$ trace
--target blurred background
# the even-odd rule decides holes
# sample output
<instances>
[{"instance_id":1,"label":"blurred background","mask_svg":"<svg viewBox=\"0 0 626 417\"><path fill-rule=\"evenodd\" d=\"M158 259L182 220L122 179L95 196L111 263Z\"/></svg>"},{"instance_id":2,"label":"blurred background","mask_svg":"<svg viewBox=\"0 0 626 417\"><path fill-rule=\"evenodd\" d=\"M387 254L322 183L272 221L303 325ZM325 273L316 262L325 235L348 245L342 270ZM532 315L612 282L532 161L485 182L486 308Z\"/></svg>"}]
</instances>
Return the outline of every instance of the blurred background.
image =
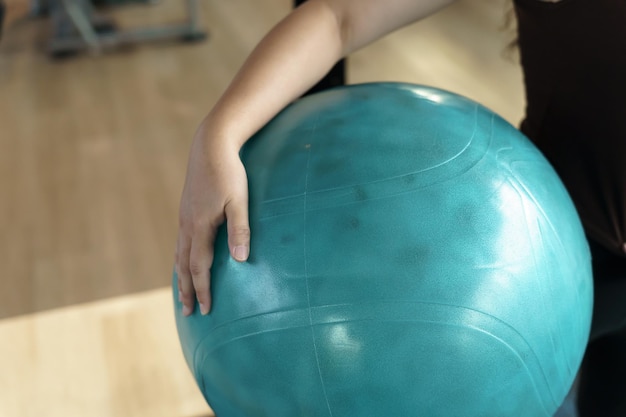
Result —
<instances>
[{"instance_id":1,"label":"blurred background","mask_svg":"<svg viewBox=\"0 0 626 417\"><path fill-rule=\"evenodd\" d=\"M172 314L170 286L180 198L190 142L198 125L261 37L293 8L291 0L174 0L150 1L101 0L97 2L5 0L0 51L0 357L0 417L133 417L137 416L202 417L211 415L182 358ZM404 81L435 86L463 94L492 109L517 126L524 111L522 78L515 51L507 47L514 38L514 29L504 24L510 0L461 0L441 12L369 46L347 59L347 82Z\"/></svg>"}]
</instances>

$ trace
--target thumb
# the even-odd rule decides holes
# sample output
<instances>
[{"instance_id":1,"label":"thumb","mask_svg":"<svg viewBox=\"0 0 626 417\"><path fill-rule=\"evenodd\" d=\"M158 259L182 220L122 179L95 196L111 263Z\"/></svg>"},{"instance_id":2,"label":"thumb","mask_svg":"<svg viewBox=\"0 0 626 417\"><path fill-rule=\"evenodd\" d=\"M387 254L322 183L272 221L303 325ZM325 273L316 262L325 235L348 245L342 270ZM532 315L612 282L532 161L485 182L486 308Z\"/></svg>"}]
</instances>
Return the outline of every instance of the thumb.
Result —
<instances>
[{"instance_id":1,"label":"thumb","mask_svg":"<svg viewBox=\"0 0 626 417\"><path fill-rule=\"evenodd\" d=\"M227 220L228 242L231 255L237 261L243 262L248 259L250 248L250 233L248 213L248 203L247 199L233 200L225 207L225 213Z\"/></svg>"}]
</instances>

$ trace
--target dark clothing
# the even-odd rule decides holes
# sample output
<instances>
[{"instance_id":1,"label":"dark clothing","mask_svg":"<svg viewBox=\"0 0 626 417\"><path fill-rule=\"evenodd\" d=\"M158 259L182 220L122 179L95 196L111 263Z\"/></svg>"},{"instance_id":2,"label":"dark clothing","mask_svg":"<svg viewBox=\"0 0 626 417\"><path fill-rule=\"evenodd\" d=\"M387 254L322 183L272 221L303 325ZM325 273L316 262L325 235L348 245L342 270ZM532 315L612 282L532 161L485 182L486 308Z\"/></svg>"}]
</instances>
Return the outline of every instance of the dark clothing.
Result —
<instances>
[{"instance_id":1,"label":"dark clothing","mask_svg":"<svg viewBox=\"0 0 626 417\"><path fill-rule=\"evenodd\" d=\"M590 341L580 370L578 392L578 410L580 417L626 417L626 270L626 253L624 245L626 237L626 0L563 0L557 3L549 3L536 0L515 0L520 52L525 81L527 106L521 129L542 151L556 169L574 201L588 236L592 253L594 282L594 309Z\"/></svg>"},{"instance_id":2,"label":"dark clothing","mask_svg":"<svg viewBox=\"0 0 626 417\"><path fill-rule=\"evenodd\" d=\"M618 297L626 306L626 291L617 288L613 291L601 291L610 281L626 281L626 256L623 247L626 236L626 0L565 0L555 3L532 0L515 0L515 9L518 19L518 37L527 98L526 117L521 126L522 131L533 140L551 162L572 196L590 241L594 263L594 279L597 293L592 336L622 327L626 316L623 308L605 307L618 304L603 301L604 297Z\"/></svg>"},{"instance_id":3,"label":"dark clothing","mask_svg":"<svg viewBox=\"0 0 626 417\"><path fill-rule=\"evenodd\" d=\"M594 305L590 339L580 371L577 396L579 417L626 417L626 258L617 256L594 241L590 241L594 281Z\"/></svg>"},{"instance_id":4,"label":"dark clothing","mask_svg":"<svg viewBox=\"0 0 626 417\"><path fill-rule=\"evenodd\" d=\"M525 78L527 107L521 130L532 139L554 166L571 195L589 237L616 254L625 257L626 224L626 0L564 0L556 3L542 2L538 0L515 0L521 60Z\"/></svg>"},{"instance_id":5,"label":"dark clothing","mask_svg":"<svg viewBox=\"0 0 626 417\"><path fill-rule=\"evenodd\" d=\"M626 391L626 329L619 332L615 332L605 336L589 344L581 369L577 395L578 415L582 417L626 417L626 402L624 398Z\"/></svg>"},{"instance_id":6,"label":"dark clothing","mask_svg":"<svg viewBox=\"0 0 626 417\"><path fill-rule=\"evenodd\" d=\"M592 324L590 339L595 340L613 332L617 329L622 329L626 336L626 258L616 256L595 242L590 241L590 245L592 257L592 267L594 279L594 304ZM623 392L626 396L626 386ZM626 360L626 350L624 352Z\"/></svg>"},{"instance_id":7,"label":"dark clothing","mask_svg":"<svg viewBox=\"0 0 626 417\"><path fill-rule=\"evenodd\" d=\"M306 94L311 94L325 90L329 88L346 84L345 75L345 68L346 60L342 59L327 73L325 77L309 90Z\"/></svg>"}]
</instances>

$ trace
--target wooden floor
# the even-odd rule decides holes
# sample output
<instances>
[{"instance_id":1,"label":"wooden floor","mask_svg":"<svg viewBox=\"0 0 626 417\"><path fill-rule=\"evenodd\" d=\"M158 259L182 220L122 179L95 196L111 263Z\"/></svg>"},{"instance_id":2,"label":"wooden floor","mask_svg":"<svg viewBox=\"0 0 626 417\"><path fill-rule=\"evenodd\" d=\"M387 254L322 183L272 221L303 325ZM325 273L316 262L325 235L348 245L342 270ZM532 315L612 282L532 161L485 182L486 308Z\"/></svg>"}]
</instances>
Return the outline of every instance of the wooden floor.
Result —
<instances>
[{"instance_id":1,"label":"wooden floor","mask_svg":"<svg viewBox=\"0 0 626 417\"><path fill-rule=\"evenodd\" d=\"M169 284L176 233L178 201L185 172L188 147L195 129L259 38L290 10L290 0L202 0L202 23L212 34L207 42L191 45L174 43L146 44L96 57L82 56L60 62L51 61L42 50L49 30L47 20L13 20L28 8L25 0L9 0L10 23L0 44L0 265L0 417L148 416L198 417L209 413L182 359L171 312ZM439 14L387 37L350 57L348 74L350 83L384 80L405 81L437 86L470 96L517 125L523 114L522 78L515 58L506 58L506 46L513 34L501 28L508 0L462 0ZM115 9L114 15L121 26L167 22L183 16L182 2L165 0L157 5Z\"/></svg>"}]
</instances>

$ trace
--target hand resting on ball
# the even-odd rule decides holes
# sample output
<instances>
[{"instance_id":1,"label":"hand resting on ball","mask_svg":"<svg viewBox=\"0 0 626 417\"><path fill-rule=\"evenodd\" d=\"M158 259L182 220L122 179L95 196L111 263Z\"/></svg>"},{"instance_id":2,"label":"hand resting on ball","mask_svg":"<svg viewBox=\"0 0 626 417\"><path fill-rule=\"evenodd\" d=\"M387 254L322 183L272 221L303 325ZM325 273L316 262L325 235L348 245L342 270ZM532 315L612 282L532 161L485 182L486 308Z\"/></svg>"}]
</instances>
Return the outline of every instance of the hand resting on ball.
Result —
<instances>
[{"instance_id":1,"label":"hand resting on ball","mask_svg":"<svg viewBox=\"0 0 626 417\"><path fill-rule=\"evenodd\" d=\"M309 0L290 14L269 32L254 50L200 127L193 141L186 180L181 200L179 233L175 257L179 281L180 298L184 305L184 315L192 314L196 298L203 314L207 314L210 308L210 269L213 262L213 246L218 226L227 221L231 255L237 260L246 260L249 252L249 229L247 215L247 185L245 171L239 159L239 152L244 143L283 109L311 88L342 58L389 33L429 15L450 4L452 0Z\"/></svg>"},{"instance_id":2,"label":"hand resting on ball","mask_svg":"<svg viewBox=\"0 0 626 417\"><path fill-rule=\"evenodd\" d=\"M184 304L183 315L190 315L193 311L196 297L202 314L208 314L211 305L210 284L210 270L213 259L213 244L218 227L226 220L228 226L229 246L232 257L239 261L244 261L248 258L250 233L248 221L248 190L245 170L239 158L238 149L223 146L222 142L206 140L210 135L206 120L198 130L192 144L189 165L180 205L180 220L175 259L178 276L179 299Z\"/></svg>"}]
</instances>

